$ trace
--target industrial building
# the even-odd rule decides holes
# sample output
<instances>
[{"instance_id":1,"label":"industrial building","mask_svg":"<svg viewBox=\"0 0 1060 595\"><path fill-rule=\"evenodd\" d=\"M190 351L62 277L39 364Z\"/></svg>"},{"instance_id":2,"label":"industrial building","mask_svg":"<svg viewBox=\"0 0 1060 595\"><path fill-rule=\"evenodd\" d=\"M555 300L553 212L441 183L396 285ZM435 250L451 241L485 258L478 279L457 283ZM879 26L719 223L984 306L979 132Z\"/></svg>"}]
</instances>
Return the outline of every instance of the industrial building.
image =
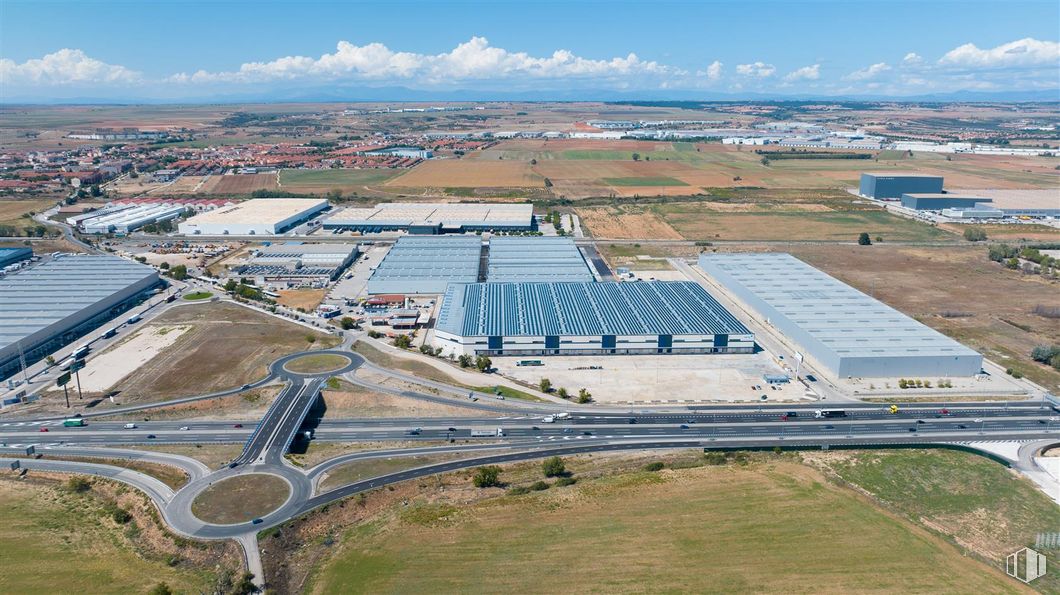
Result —
<instances>
[{"instance_id":1,"label":"industrial building","mask_svg":"<svg viewBox=\"0 0 1060 595\"><path fill-rule=\"evenodd\" d=\"M175 219L183 215L186 209L181 205L170 205L158 203L147 203L134 205L120 205L114 210L102 209L86 216L77 216L76 224L83 232L93 234L106 234L110 233L127 234L146 225Z\"/></svg>"},{"instance_id":2,"label":"industrial building","mask_svg":"<svg viewBox=\"0 0 1060 595\"><path fill-rule=\"evenodd\" d=\"M435 345L446 355L558 355L752 353L754 349L753 334L698 284L690 282L656 282L634 283L604 282L600 283L498 283L450 284L445 294L435 329Z\"/></svg>"},{"instance_id":3,"label":"industrial building","mask_svg":"<svg viewBox=\"0 0 1060 595\"><path fill-rule=\"evenodd\" d=\"M253 278L258 286L281 284L289 286L322 286L338 279L359 254L357 244L305 244L298 242L292 242L261 247L254 250L244 264L234 267L231 271L233 275L242 278Z\"/></svg>"},{"instance_id":4,"label":"industrial building","mask_svg":"<svg viewBox=\"0 0 1060 595\"><path fill-rule=\"evenodd\" d=\"M906 193L901 195L901 203L903 207L918 210L940 211L944 209L959 209L974 208L980 203L990 203L992 199L961 194L944 193L946 194Z\"/></svg>"},{"instance_id":5,"label":"industrial building","mask_svg":"<svg viewBox=\"0 0 1060 595\"><path fill-rule=\"evenodd\" d=\"M367 293L374 294L443 294L450 282L473 283L478 281L481 267L482 243L478 236L404 236L399 239L376 268L367 284Z\"/></svg>"},{"instance_id":6,"label":"industrial building","mask_svg":"<svg viewBox=\"0 0 1060 595\"><path fill-rule=\"evenodd\" d=\"M757 313L760 318L796 343L804 356L810 357L837 377L876 377L935 378L973 376L981 371L983 358L980 354L939 333L788 254L704 254L699 256L699 266Z\"/></svg>"},{"instance_id":7,"label":"industrial building","mask_svg":"<svg viewBox=\"0 0 1060 595\"><path fill-rule=\"evenodd\" d=\"M594 276L580 251L571 238L565 237L539 237L495 236L490 238L488 245L488 263L487 282L543 282L547 281L590 282L595 280Z\"/></svg>"},{"instance_id":8,"label":"industrial building","mask_svg":"<svg viewBox=\"0 0 1060 595\"><path fill-rule=\"evenodd\" d=\"M895 172L891 173L861 173L859 195L866 197L881 200L899 200L903 194L938 194L943 192L943 177L939 176L907 173L903 172Z\"/></svg>"},{"instance_id":9,"label":"industrial building","mask_svg":"<svg viewBox=\"0 0 1060 595\"><path fill-rule=\"evenodd\" d=\"M11 377L21 369L20 359L24 358L26 365L32 364L125 311L146 297L161 282L155 269L113 256L68 255L59 257L0 279L0 379Z\"/></svg>"},{"instance_id":10,"label":"industrial building","mask_svg":"<svg viewBox=\"0 0 1060 595\"><path fill-rule=\"evenodd\" d=\"M0 270L32 258L33 253L31 248L17 247L0 247Z\"/></svg>"},{"instance_id":11,"label":"industrial building","mask_svg":"<svg viewBox=\"0 0 1060 595\"><path fill-rule=\"evenodd\" d=\"M265 235L278 234L309 220L314 216L328 208L328 201L323 199L275 198L252 199L202 213L190 218L179 225L179 232L186 235Z\"/></svg>"},{"instance_id":12,"label":"industrial building","mask_svg":"<svg viewBox=\"0 0 1060 595\"><path fill-rule=\"evenodd\" d=\"M474 204L452 203L384 203L371 208L347 208L333 215L323 222L324 229L350 230L365 233L375 233L387 231L406 231L412 234L432 234L495 231L531 231L536 229L532 204Z\"/></svg>"}]
</instances>

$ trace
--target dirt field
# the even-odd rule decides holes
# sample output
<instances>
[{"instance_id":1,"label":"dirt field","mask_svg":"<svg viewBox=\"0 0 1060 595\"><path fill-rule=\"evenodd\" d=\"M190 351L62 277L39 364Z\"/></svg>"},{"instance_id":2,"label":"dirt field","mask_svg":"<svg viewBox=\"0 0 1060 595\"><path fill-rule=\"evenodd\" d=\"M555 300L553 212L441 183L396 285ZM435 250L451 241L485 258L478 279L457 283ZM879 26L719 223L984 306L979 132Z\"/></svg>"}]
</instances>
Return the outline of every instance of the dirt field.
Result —
<instances>
[{"instance_id":1,"label":"dirt field","mask_svg":"<svg viewBox=\"0 0 1060 595\"><path fill-rule=\"evenodd\" d=\"M243 174L239 175L227 175L221 176L215 187L211 191L216 194L249 194L256 190L273 190L278 189L276 174Z\"/></svg>"},{"instance_id":2,"label":"dirt field","mask_svg":"<svg viewBox=\"0 0 1060 595\"><path fill-rule=\"evenodd\" d=\"M542 178L532 172L529 164L525 162L507 161L486 162L479 160L432 160L424 162L402 175L387 182L386 186L431 188L446 187L543 187L544 183Z\"/></svg>"},{"instance_id":3,"label":"dirt field","mask_svg":"<svg viewBox=\"0 0 1060 595\"><path fill-rule=\"evenodd\" d=\"M27 215L31 212L38 213L48 209L56 204L56 199L12 200L4 198L0 198L0 225L9 225L15 227L20 235L22 232L21 227L37 224Z\"/></svg>"},{"instance_id":4,"label":"dirt field","mask_svg":"<svg viewBox=\"0 0 1060 595\"><path fill-rule=\"evenodd\" d=\"M307 312L315 310L320 304L324 298L327 290L321 289L294 289L290 290L280 290L276 292L280 295L276 300L279 304L290 308L303 310Z\"/></svg>"},{"instance_id":5,"label":"dirt field","mask_svg":"<svg viewBox=\"0 0 1060 595\"><path fill-rule=\"evenodd\" d=\"M155 320L153 324L190 325L192 329L183 334L175 344L125 379L118 387L121 398L126 404L177 396L198 394L235 386L262 378L266 373L268 364L283 355L308 348L307 336L314 335L317 339L313 346L318 348L337 344L337 339L233 304L223 303L208 303L174 308Z\"/></svg>"},{"instance_id":6,"label":"dirt field","mask_svg":"<svg viewBox=\"0 0 1060 595\"><path fill-rule=\"evenodd\" d=\"M1060 326L1056 320L1044 318L1031 313L1036 305L1049 303L1058 293L1060 284L1043 280L1039 275L1028 275L1005 269L986 258L986 247L910 248L877 245L869 247L845 246L792 246L787 251L825 271L936 329L978 350L1001 365L1020 370L1029 378L1055 390L1060 386L1060 373L1031 360L1029 354L1035 345L1060 343Z\"/></svg>"},{"instance_id":7,"label":"dirt field","mask_svg":"<svg viewBox=\"0 0 1060 595\"><path fill-rule=\"evenodd\" d=\"M140 368L179 340L183 333L188 331L193 327L186 325L152 325L142 328L119 344L112 347L99 356L90 359L88 364L80 373L81 387L84 392L101 393L120 382L124 377Z\"/></svg>"},{"instance_id":8,"label":"dirt field","mask_svg":"<svg viewBox=\"0 0 1060 595\"><path fill-rule=\"evenodd\" d=\"M583 225L587 227L595 238L608 239L684 239L677 231L650 211L637 209L603 208L584 208L576 210Z\"/></svg>"},{"instance_id":9,"label":"dirt field","mask_svg":"<svg viewBox=\"0 0 1060 595\"><path fill-rule=\"evenodd\" d=\"M389 394L372 391L341 381L336 388L328 388L323 391L323 398L326 408L326 418L352 417L435 417L473 415L479 411L425 401L404 398Z\"/></svg>"},{"instance_id":10,"label":"dirt field","mask_svg":"<svg viewBox=\"0 0 1060 595\"><path fill-rule=\"evenodd\" d=\"M345 193L368 191L370 186L380 185L400 174L404 170L382 169L342 169L308 170L285 169L280 172L280 186L283 190L287 190L295 193L326 193L334 189L338 189Z\"/></svg>"}]
</instances>

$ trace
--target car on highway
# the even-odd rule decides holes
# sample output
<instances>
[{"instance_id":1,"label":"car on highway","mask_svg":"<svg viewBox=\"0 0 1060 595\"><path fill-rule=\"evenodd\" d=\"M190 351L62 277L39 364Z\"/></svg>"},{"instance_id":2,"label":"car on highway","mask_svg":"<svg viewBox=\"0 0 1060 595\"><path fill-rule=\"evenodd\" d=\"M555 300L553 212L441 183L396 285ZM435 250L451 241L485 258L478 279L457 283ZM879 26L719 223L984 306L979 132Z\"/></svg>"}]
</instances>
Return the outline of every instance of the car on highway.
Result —
<instances>
[{"instance_id":1,"label":"car on highway","mask_svg":"<svg viewBox=\"0 0 1060 595\"><path fill-rule=\"evenodd\" d=\"M832 430L836 428L832 425L825 425L823 429Z\"/></svg>"},{"instance_id":2,"label":"car on highway","mask_svg":"<svg viewBox=\"0 0 1060 595\"><path fill-rule=\"evenodd\" d=\"M125 429L136 429L137 425L134 423L127 423L122 427Z\"/></svg>"},{"instance_id":3,"label":"car on highway","mask_svg":"<svg viewBox=\"0 0 1060 595\"><path fill-rule=\"evenodd\" d=\"M48 432L50 431L49 428L46 427L42 427L38 430L41 432Z\"/></svg>"},{"instance_id":4,"label":"car on highway","mask_svg":"<svg viewBox=\"0 0 1060 595\"><path fill-rule=\"evenodd\" d=\"M629 418L627 423L631 425L637 424L638 423L636 419L634 418Z\"/></svg>"},{"instance_id":5,"label":"car on highway","mask_svg":"<svg viewBox=\"0 0 1060 595\"><path fill-rule=\"evenodd\" d=\"M564 434L568 434L572 433L572 429L570 428L565 428L562 433Z\"/></svg>"},{"instance_id":6,"label":"car on highway","mask_svg":"<svg viewBox=\"0 0 1060 595\"><path fill-rule=\"evenodd\" d=\"M688 429L691 427L687 424L682 424L678 427L681 429Z\"/></svg>"},{"instance_id":7,"label":"car on highway","mask_svg":"<svg viewBox=\"0 0 1060 595\"><path fill-rule=\"evenodd\" d=\"M955 427L957 427L957 429L967 429L967 426L964 424L959 424Z\"/></svg>"},{"instance_id":8,"label":"car on highway","mask_svg":"<svg viewBox=\"0 0 1060 595\"><path fill-rule=\"evenodd\" d=\"M419 428L414 428L410 430L409 430L408 434L411 435L420 435L423 429Z\"/></svg>"},{"instance_id":9,"label":"car on highway","mask_svg":"<svg viewBox=\"0 0 1060 595\"><path fill-rule=\"evenodd\" d=\"M977 418L972 421L975 423L983 423L984 420L980 418Z\"/></svg>"},{"instance_id":10,"label":"car on highway","mask_svg":"<svg viewBox=\"0 0 1060 595\"><path fill-rule=\"evenodd\" d=\"M145 437L148 439L155 439L156 437L157 436L153 434L149 434Z\"/></svg>"},{"instance_id":11,"label":"car on highway","mask_svg":"<svg viewBox=\"0 0 1060 595\"><path fill-rule=\"evenodd\" d=\"M908 428L909 433L910 432L916 432L917 430L916 426Z\"/></svg>"},{"instance_id":12,"label":"car on highway","mask_svg":"<svg viewBox=\"0 0 1060 595\"><path fill-rule=\"evenodd\" d=\"M237 428L242 428L244 427L243 424L239 423L237 423L232 427Z\"/></svg>"},{"instance_id":13,"label":"car on highway","mask_svg":"<svg viewBox=\"0 0 1060 595\"><path fill-rule=\"evenodd\" d=\"M187 426L181 426L179 429L179 431L188 431L189 429L189 427Z\"/></svg>"},{"instance_id":14,"label":"car on highway","mask_svg":"<svg viewBox=\"0 0 1060 595\"><path fill-rule=\"evenodd\" d=\"M230 469L237 467L239 463L237 462L233 462L229 464L228 467Z\"/></svg>"},{"instance_id":15,"label":"car on highway","mask_svg":"<svg viewBox=\"0 0 1060 595\"><path fill-rule=\"evenodd\" d=\"M457 428L453 427L449 427L447 431L450 432L454 432L458 431Z\"/></svg>"},{"instance_id":16,"label":"car on highway","mask_svg":"<svg viewBox=\"0 0 1060 595\"><path fill-rule=\"evenodd\" d=\"M811 374L805 374L805 379L810 382L816 382L817 380L815 376Z\"/></svg>"},{"instance_id":17,"label":"car on highway","mask_svg":"<svg viewBox=\"0 0 1060 595\"><path fill-rule=\"evenodd\" d=\"M798 412L794 411L790 411L786 413L787 417L792 418L798 417Z\"/></svg>"},{"instance_id":18,"label":"car on highway","mask_svg":"<svg viewBox=\"0 0 1060 595\"><path fill-rule=\"evenodd\" d=\"M922 424L927 423L922 419L917 419L916 422L918 424Z\"/></svg>"},{"instance_id":19,"label":"car on highway","mask_svg":"<svg viewBox=\"0 0 1060 595\"><path fill-rule=\"evenodd\" d=\"M256 525L259 524L263 523L263 519L259 518L256 518L252 520L252 524Z\"/></svg>"},{"instance_id":20,"label":"car on highway","mask_svg":"<svg viewBox=\"0 0 1060 595\"><path fill-rule=\"evenodd\" d=\"M241 386L241 390L246 390L252 387L251 386L250 384L244 384Z\"/></svg>"}]
</instances>

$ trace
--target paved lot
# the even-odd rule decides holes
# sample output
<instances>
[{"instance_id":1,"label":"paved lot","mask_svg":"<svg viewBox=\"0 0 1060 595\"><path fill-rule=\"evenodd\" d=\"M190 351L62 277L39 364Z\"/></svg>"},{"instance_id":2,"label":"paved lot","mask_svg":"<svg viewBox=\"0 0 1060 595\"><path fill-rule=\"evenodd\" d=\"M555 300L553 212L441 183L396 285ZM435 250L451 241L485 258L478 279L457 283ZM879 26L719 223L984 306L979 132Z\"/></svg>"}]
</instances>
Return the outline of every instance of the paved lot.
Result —
<instances>
[{"instance_id":1,"label":"paved lot","mask_svg":"<svg viewBox=\"0 0 1060 595\"><path fill-rule=\"evenodd\" d=\"M766 352L753 355L656 355L634 356L550 356L540 358L544 365L539 367L517 367L516 361L527 358L503 357L492 358L495 366L505 375L534 385L547 376L556 388L563 387L573 394L583 387L590 391L597 402L606 403L677 401L712 402L759 401L762 394L767 396L767 402L799 400L803 395L803 386L790 384L779 390L771 390L763 380L763 374L781 374L782 370ZM752 385L762 385L762 390L751 389ZM587 369L597 365L602 369Z\"/></svg>"}]
</instances>

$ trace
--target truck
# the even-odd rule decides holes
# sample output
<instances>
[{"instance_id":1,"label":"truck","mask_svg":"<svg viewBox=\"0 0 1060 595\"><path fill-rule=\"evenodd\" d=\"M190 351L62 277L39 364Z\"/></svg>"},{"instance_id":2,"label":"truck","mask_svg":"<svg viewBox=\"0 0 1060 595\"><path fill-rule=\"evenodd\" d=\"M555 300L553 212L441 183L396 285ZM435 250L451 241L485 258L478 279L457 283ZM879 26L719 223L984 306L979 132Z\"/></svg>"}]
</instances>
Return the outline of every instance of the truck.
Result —
<instances>
[{"instance_id":1,"label":"truck","mask_svg":"<svg viewBox=\"0 0 1060 595\"><path fill-rule=\"evenodd\" d=\"M478 438L501 437L505 436L505 432L503 428L498 428L495 430L471 430L471 438Z\"/></svg>"},{"instance_id":2,"label":"truck","mask_svg":"<svg viewBox=\"0 0 1060 595\"><path fill-rule=\"evenodd\" d=\"M563 413L558 413L554 415L555 419L560 420L564 420L569 418L570 414L567 412L561 412Z\"/></svg>"},{"instance_id":3,"label":"truck","mask_svg":"<svg viewBox=\"0 0 1060 595\"><path fill-rule=\"evenodd\" d=\"M555 423L555 416L551 415L549 415L542 418L542 422L545 423Z\"/></svg>"},{"instance_id":4,"label":"truck","mask_svg":"<svg viewBox=\"0 0 1060 595\"><path fill-rule=\"evenodd\" d=\"M63 427L82 427L86 426L84 419L80 418L71 418L63 420Z\"/></svg>"},{"instance_id":5,"label":"truck","mask_svg":"<svg viewBox=\"0 0 1060 595\"><path fill-rule=\"evenodd\" d=\"M90 346L87 344L82 344L76 348L76 350L70 355L74 359L82 359L87 356L90 350Z\"/></svg>"},{"instance_id":6,"label":"truck","mask_svg":"<svg viewBox=\"0 0 1060 595\"><path fill-rule=\"evenodd\" d=\"M118 330L117 328L110 328L103 333L100 338L103 339L107 339L113 337L117 334Z\"/></svg>"},{"instance_id":7,"label":"truck","mask_svg":"<svg viewBox=\"0 0 1060 595\"><path fill-rule=\"evenodd\" d=\"M819 419L826 418L837 418L846 417L846 413L845 410L839 409L826 409L822 410L815 410L814 417Z\"/></svg>"},{"instance_id":8,"label":"truck","mask_svg":"<svg viewBox=\"0 0 1060 595\"><path fill-rule=\"evenodd\" d=\"M127 319L127 323L130 324L134 324L140 321L141 320L141 316L139 314L135 314Z\"/></svg>"}]
</instances>

